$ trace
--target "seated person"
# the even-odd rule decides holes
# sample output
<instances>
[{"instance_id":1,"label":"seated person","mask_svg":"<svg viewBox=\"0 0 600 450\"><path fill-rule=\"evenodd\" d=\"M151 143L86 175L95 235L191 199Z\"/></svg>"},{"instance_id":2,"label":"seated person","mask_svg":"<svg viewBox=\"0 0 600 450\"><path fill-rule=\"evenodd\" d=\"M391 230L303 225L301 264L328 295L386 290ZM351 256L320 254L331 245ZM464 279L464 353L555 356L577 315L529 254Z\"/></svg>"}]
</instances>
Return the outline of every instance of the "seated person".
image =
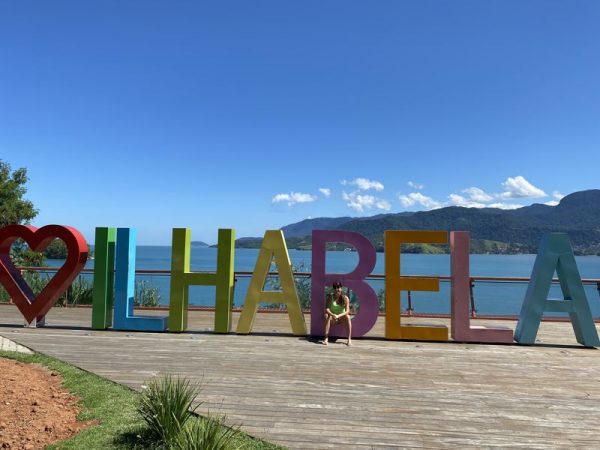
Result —
<instances>
[{"instance_id":1,"label":"seated person","mask_svg":"<svg viewBox=\"0 0 600 450\"><path fill-rule=\"evenodd\" d=\"M342 291L342 284L334 281L333 286L334 291L333 295L329 297L326 305L325 320L325 336L323 342L322 340L323 345L328 345L329 332L331 324L343 323L346 326L348 334L347 345L351 347L351 327L350 304L348 296L344 295Z\"/></svg>"}]
</instances>

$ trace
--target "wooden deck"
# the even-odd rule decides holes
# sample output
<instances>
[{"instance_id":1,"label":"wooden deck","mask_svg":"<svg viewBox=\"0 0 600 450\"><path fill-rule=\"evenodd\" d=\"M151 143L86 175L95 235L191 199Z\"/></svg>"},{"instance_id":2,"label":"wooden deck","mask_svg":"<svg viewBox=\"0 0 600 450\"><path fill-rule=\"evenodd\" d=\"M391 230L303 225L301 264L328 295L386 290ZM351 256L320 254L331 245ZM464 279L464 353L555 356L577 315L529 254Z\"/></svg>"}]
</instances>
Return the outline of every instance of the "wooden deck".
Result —
<instances>
[{"instance_id":1,"label":"wooden deck","mask_svg":"<svg viewBox=\"0 0 600 450\"><path fill-rule=\"evenodd\" d=\"M384 322L382 316L367 338L357 339L351 349L338 342L326 347L306 339L291 336L287 315L262 313L255 320L254 334L247 336L211 334L212 312L190 312L189 332L180 334L98 331L90 330L91 309L55 309L48 315L46 328L23 328L21 316L14 307L2 305L0 309L0 335L36 350L137 389L152 375L170 373L185 375L205 385L198 399L204 402L198 412L225 412L229 423L238 424L248 433L291 448L324 448L457 447L597 448L600 440L600 350L583 348L576 343L570 323L543 323L539 335L540 345L530 346L386 341L382 339ZM428 323L449 323L443 319L427 319ZM501 322L506 326L515 327L515 322Z\"/></svg>"}]
</instances>

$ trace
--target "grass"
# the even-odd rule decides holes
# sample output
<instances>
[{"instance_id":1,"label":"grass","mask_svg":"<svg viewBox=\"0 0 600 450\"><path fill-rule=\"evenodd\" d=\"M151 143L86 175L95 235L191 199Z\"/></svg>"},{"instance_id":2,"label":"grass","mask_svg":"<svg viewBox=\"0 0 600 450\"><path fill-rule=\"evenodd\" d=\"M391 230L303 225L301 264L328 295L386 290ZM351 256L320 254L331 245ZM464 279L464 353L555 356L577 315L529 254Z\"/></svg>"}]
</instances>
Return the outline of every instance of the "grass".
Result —
<instances>
[{"instance_id":1,"label":"grass","mask_svg":"<svg viewBox=\"0 0 600 450\"><path fill-rule=\"evenodd\" d=\"M147 433L146 423L137 410L142 395L130 389L56 359L38 353L28 354L0 351L0 357L16 360L26 363L37 363L60 373L63 379L63 387L79 397L82 410L77 419L84 421L96 419L100 425L86 428L70 439L51 445L48 449L80 450L84 448L88 450L101 449L148 449L148 442L144 437ZM232 447L255 450L266 450L283 448L238 432ZM208 419L200 417L192 420L200 422Z\"/></svg>"}]
</instances>

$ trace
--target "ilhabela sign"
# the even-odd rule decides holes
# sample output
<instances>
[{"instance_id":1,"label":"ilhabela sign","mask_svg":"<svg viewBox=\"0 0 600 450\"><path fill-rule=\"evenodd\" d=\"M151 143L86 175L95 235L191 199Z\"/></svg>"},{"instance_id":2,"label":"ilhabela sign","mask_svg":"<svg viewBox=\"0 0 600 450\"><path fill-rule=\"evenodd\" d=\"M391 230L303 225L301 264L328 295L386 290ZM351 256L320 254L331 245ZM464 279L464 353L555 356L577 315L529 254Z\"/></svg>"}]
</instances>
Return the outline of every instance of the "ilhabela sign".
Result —
<instances>
[{"instance_id":1,"label":"ilhabela sign","mask_svg":"<svg viewBox=\"0 0 600 450\"><path fill-rule=\"evenodd\" d=\"M445 341L450 338L461 342L533 344L544 312L568 312L578 343L588 347L600 347L599 338L568 237L565 233L548 233L542 239L515 331L498 327L471 327L469 313L469 233L462 231L417 231L389 230L385 233L385 290L386 294L385 339ZM193 285L216 286L214 333L231 332L234 276L234 229L219 229L216 272L190 272L191 230L184 228L173 229L169 315L164 317L136 315L133 308L136 243L136 232L133 228L96 228L92 321L92 329L183 332L187 329L188 288ZM22 225L11 225L0 229L0 281L28 322L42 319L59 297L83 268L88 254L88 248L84 238L75 228L51 224L40 228ZM324 329L325 287L338 280L353 290L360 300L360 309L353 318L352 335L359 338L369 332L378 319L378 304L376 294L365 279L375 267L376 257L375 249L367 238L355 232L321 230L312 232L311 336L322 336ZM402 243L449 243L451 256L451 331L445 326L402 325L401 320L400 292L404 290L417 291L439 291L438 278L403 277L400 268L400 252ZM308 335L295 285L290 260L282 230L267 230L264 237L236 330L239 335L251 333L259 302L285 303L294 335ZM43 251L55 237L64 240L68 250L67 260L41 293L35 296L10 258L10 247L20 237L34 250ZM326 245L332 242L343 242L356 248L359 260L353 272L343 274L325 273ZM272 262L276 265L282 288L278 291L264 291L263 287ZM559 279L563 300L547 299L555 271ZM331 336L343 336L344 329L336 325L331 331Z\"/></svg>"}]
</instances>

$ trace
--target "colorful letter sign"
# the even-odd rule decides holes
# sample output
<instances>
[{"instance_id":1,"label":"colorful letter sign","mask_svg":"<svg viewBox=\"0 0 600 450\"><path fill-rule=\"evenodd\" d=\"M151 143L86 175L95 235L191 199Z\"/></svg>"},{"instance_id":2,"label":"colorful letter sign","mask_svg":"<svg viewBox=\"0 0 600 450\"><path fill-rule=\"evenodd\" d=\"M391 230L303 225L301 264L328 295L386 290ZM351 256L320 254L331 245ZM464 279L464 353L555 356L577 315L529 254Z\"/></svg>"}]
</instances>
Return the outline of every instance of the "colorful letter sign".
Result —
<instances>
[{"instance_id":1,"label":"colorful letter sign","mask_svg":"<svg viewBox=\"0 0 600 450\"><path fill-rule=\"evenodd\" d=\"M27 225L10 225L0 229L0 281L29 324L35 319L41 323L46 314L83 268L86 262L88 254L88 246L83 236L75 229L69 226L49 225L39 228ZM33 251L43 251L54 239L59 238L66 244L68 254L64 264L36 297L30 287L10 259L10 249L13 243L19 238L23 239Z\"/></svg>"},{"instance_id":2,"label":"colorful letter sign","mask_svg":"<svg viewBox=\"0 0 600 450\"><path fill-rule=\"evenodd\" d=\"M311 336L323 336L325 324L325 287L337 281L350 288L357 294L360 302L360 311L352 318L352 337L360 337L367 333L374 325L378 316L378 304L377 297L372 288L365 280L375 267L376 259L376 252L370 241L365 237L358 233L346 231L332 231L314 230L312 234L312 275L311 298ZM325 266L326 256L326 246L327 242L338 242L350 244L356 248L359 258L358 264L354 271L346 274L327 274ZM341 323L331 327L330 336L337 337L344 337L347 333Z\"/></svg>"},{"instance_id":3,"label":"colorful letter sign","mask_svg":"<svg viewBox=\"0 0 600 450\"><path fill-rule=\"evenodd\" d=\"M190 272L191 230L186 228L173 229L169 316L135 316L134 311L136 232L132 228L96 228L93 295L92 328L144 331L166 331L181 332L187 328L189 287L193 285L214 285L216 289L214 333L229 333L232 325L235 238L233 229L220 229L218 237L217 268L214 272ZM45 315L82 269L87 261L88 248L84 238L76 229L67 226L49 225L39 228L23 225L10 225L0 229L0 282L28 322L43 322ZM600 340L568 237L565 233L549 233L542 238L513 340L523 344L534 344L543 312L568 312L578 342L587 347L600 347ZM311 312L311 336L323 336L325 329L326 287L338 281L357 295L360 303L358 311L352 319L352 337L360 337L369 332L378 318L379 306L375 292L365 280L373 271L376 261L376 250L366 237L351 231L314 230L312 236ZM306 335L306 325L300 306L289 255L282 230L266 231L236 331L239 335L251 333L259 302L281 303L286 305L294 335ZM439 279L435 277L402 276L400 268L401 243L448 243L448 234L444 231L413 231L387 230L385 234L385 279L386 301L385 338L393 339L448 341L448 328L443 325L401 325L401 291L439 291ZM453 231L450 235L451 267L451 332L453 340L465 342L509 343L513 341L512 330L502 327L471 326L469 317L470 289L469 256L469 232ZM10 258L10 250L16 239L23 239L33 251L43 251L56 237L65 242L68 253L65 263L37 297ZM336 242L350 244L357 250L358 265L351 273L326 273L326 244ZM268 291L263 290L273 260L276 264L282 290ZM555 271L559 280L563 299L548 299ZM347 331L340 323L330 329L331 337L346 337Z\"/></svg>"},{"instance_id":4,"label":"colorful letter sign","mask_svg":"<svg viewBox=\"0 0 600 450\"><path fill-rule=\"evenodd\" d=\"M543 238L537 255L517 326L515 332L515 340L520 343L527 344L534 344L543 312L547 311L568 313L572 323L577 341L584 346L593 347L600 346L598 335L569 240L566 233L547 233ZM563 299L547 299L555 270L558 276Z\"/></svg>"}]
</instances>

